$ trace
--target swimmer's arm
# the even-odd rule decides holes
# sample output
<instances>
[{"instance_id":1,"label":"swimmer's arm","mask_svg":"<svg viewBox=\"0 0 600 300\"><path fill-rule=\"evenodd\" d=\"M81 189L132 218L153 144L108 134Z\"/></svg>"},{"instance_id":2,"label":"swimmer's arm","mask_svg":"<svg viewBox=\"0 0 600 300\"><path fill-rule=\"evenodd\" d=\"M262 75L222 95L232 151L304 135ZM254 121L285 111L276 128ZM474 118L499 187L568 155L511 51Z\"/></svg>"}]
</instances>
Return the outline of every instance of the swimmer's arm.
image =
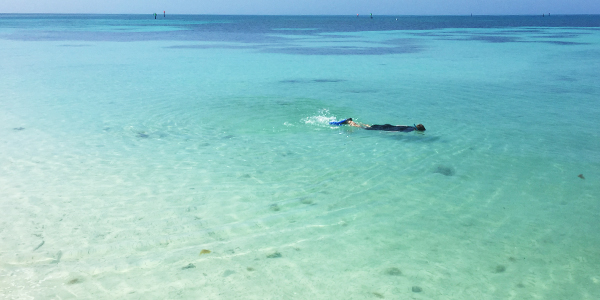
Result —
<instances>
[{"instance_id":1,"label":"swimmer's arm","mask_svg":"<svg viewBox=\"0 0 600 300\"><path fill-rule=\"evenodd\" d=\"M361 127L361 125L354 122L355 121L350 121L349 120L348 125L355 127Z\"/></svg>"},{"instance_id":2,"label":"swimmer's arm","mask_svg":"<svg viewBox=\"0 0 600 300\"><path fill-rule=\"evenodd\" d=\"M354 127L362 128L366 128L370 127L370 125L362 123L358 123L351 121L347 124Z\"/></svg>"}]
</instances>

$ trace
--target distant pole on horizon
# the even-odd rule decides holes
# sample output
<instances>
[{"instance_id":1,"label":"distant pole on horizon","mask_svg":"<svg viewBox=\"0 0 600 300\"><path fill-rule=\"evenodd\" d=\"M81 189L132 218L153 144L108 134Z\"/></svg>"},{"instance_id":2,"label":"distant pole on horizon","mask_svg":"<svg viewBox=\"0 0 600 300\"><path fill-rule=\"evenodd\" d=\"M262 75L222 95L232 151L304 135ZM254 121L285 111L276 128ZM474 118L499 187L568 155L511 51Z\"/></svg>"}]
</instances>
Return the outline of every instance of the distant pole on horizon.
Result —
<instances>
[{"instance_id":1,"label":"distant pole on horizon","mask_svg":"<svg viewBox=\"0 0 600 300\"><path fill-rule=\"evenodd\" d=\"M163 17L166 17L166 11L163 11Z\"/></svg>"}]
</instances>

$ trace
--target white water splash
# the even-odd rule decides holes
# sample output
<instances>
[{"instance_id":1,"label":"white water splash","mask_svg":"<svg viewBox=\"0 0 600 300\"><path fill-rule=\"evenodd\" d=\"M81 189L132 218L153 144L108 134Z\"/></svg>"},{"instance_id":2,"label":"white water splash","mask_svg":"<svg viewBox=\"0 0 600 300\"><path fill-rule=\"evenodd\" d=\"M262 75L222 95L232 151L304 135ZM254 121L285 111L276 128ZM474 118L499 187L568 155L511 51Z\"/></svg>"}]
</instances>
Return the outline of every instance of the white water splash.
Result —
<instances>
[{"instance_id":1,"label":"white water splash","mask_svg":"<svg viewBox=\"0 0 600 300\"><path fill-rule=\"evenodd\" d=\"M329 122L336 121L336 117L331 115L328 109L322 109L318 111L317 115L307 117L301 120L305 123L305 124L319 126L330 126Z\"/></svg>"}]
</instances>

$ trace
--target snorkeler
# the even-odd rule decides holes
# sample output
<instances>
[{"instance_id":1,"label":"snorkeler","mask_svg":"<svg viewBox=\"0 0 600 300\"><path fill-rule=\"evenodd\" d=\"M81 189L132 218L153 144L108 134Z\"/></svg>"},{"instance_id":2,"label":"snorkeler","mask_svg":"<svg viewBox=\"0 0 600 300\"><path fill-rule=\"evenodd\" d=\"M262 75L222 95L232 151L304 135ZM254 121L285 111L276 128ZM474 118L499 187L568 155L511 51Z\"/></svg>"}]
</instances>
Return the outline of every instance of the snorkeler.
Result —
<instances>
[{"instance_id":1,"label":"snorkeler","mask_svg":"<svg viewBox=\"0 0 600 300\"><path fill-rule=\"evenodd\" d=\"M405 125L392 125L388 124L380 125L376 125L360 124L353 121L351 117L337 122L330 122L331 125L336 125L340 126L346 124L355 127L363 128L367 130L395 131L401 132L424 131L426 130L423 124L419 124L411 126Z\"/></svg>"}]
</instances>

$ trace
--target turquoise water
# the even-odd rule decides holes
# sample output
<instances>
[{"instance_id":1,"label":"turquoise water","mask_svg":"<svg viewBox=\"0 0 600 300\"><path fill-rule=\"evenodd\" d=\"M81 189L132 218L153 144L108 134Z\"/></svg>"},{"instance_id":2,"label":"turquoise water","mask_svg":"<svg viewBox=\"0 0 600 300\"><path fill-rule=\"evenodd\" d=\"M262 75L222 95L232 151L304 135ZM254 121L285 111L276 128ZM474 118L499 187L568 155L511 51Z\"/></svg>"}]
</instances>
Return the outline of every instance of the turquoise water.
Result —
<instances>
[{"instance_id":1,"label":"turquoise water","mask_svg":"<svg viewBox=\"0 0 600 300\"><path fill-rule=\"evenodd\" d=\"M384 17L372 19L349 17L274 17L176 16L155 20L147 16L79 16L1 15L0 22L0 146L0 292L8 299L90 298L95 299L379 299L597 299L600 295L599 217L600 138L597 117L600 112L600 25L598 16L508 17ZM330 126L327 122L350 117L367 124L425 124L425 133L394 133Z\"/></svg>"}]
</instances>

